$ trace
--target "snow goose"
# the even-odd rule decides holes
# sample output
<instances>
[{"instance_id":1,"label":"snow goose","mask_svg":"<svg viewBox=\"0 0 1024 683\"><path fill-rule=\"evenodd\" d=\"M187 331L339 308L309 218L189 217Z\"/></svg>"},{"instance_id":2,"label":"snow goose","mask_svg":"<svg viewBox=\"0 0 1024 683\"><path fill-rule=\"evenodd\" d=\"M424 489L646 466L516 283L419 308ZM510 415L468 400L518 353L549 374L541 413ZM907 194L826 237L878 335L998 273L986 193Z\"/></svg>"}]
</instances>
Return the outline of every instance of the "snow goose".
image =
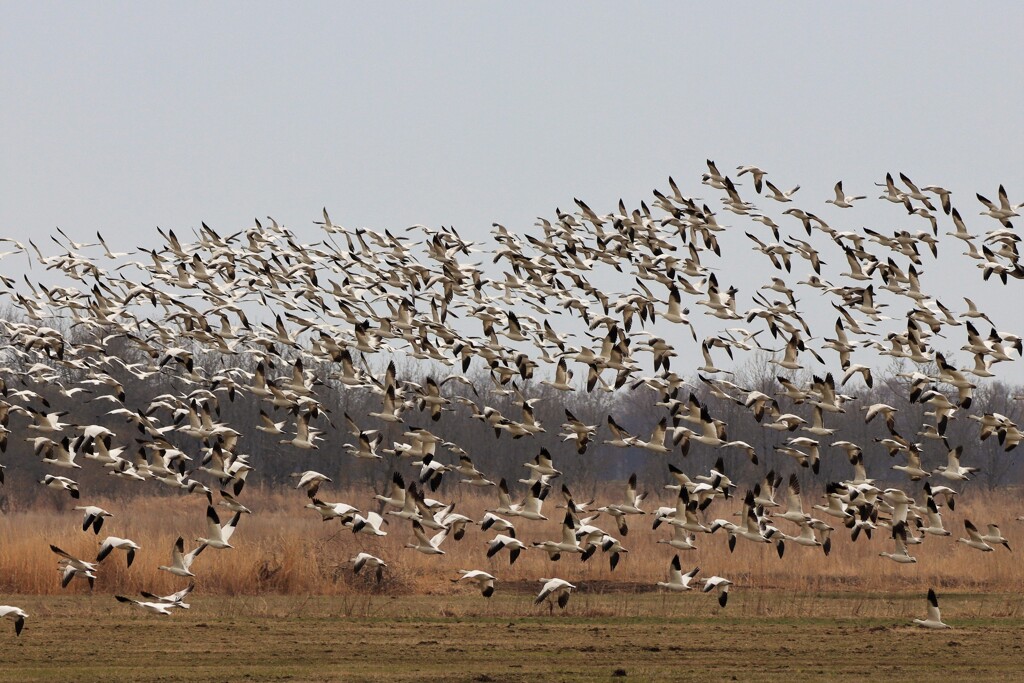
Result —
<instances>
[{"instance_id":1,"label":"snow goose","mask_svg":"<svg viewBox=\"0 0 1024 683\"><path fill-rule=\"evenodd\" d=\"M700 570L698 566L685 574L681 573L681 566L678 554L673 557L670 567L670 577L668 582L657 582L658 586L675 591L682 591L691 590L690 583Z\"/></svg>"},{"instance_id":2,"label":"snow goose","mask_svg":"<svg viewBox=\"0 0 1024 683\"><path fill-rule=\"evenodd\" d=\"M324 482L333 482L330 478L323 474L312 470L293 473L289 477L300 479L295 488L306 488L308 497L313 498L316 496L320 485Z\"/></svg>"},{"instance_id":3,"label":"snow goose","mask_svg":"<svg viewBox=\"0 0 1024 683\"><path fill-rule=\"evenodd\" d=\"M831 482L826 485L826 491L825 495L828 505L815 504L811 508L824 512L828 515L845 521L853 517L853 513L848 509L839 492L841 490L839 484Z\"/></svg>"},{"instance_id":4,"label":"snow goose","mask_svg":"<svg viewBox=\"0 0 1024 683\"><path fill-rule=\"evenodd\" d=\"M375 512L371 511L364 516L360 514L355 514L351 520L351 524L353 533L364 533L379 537L386 536L387 532L381 530L381 525L388 523L382 516Z\"/></svg>"},{"instance_id":5,"label":"snow goose","mask_svg":"<svg viewBox=\"0 0 1024 683\"><path fill-rule=\"evenodd\" d=\"M987 216L994 218L1006 227L1012 227L1009 220L1010 218L1019 216L1016 210L1023 207L1024 204L1011 205L1004 187L1001 184L998 189L999 206L978 193L976 193L976 197L981 203L987 207L986 211L980 213L980 215Z\"/></svg>"},{"instance_id":6,"label":"snow goose","mask_svg":"<svg viewBox=\"0 0 1024 683\"><path fill-rule=\"evenodd\" d=\"M995 549L985 541L973 523L969 519L965 519L963 523L968 534L968 538L959 538L958 542L979 550L986 552L990 552Z\"/></svg>"},{"instance_id":7,"label":"snow goose","mask_svg":"<svg viewBox=\"0 0 1024 683\"><path fill-rule=\"evenodd\" d=\"M775 516L797 524L802 524L809 516L803 511L800 485L796 474L791 474L788 485L786 497L787 507L786 511Z\"/></svg>"},{"instance_id":8,"label":"snow goose","mask_svg":"<svg viewBox=\"0 0 1024 683\"><path fill-rule=\"evenodd\" d=\"M491 558L505 547L509 548L509 564L513 565L518 558L522 550L526 549L526 546L514 536L514 529L509 530L512 535L498 534L488 543L487 557Z\"/></svg>"},{"instance_id":9,"label":"snow goose","mask_svg":"<svg viewBox=\"0 0 1024 683\"><path fill-rule=\"evenodd\" d=\"M726 605L728 599L729 587L734 584L729 580L716 575L706 579L700 579L703 584L702 592L707 593L717 589L719 593L718 602L723 609Z\"/></svg>"},{"instance_id":10,"label":"snow goose","mask_svg":"<svg viewBox=\"0 0 1024 683\"><path fill-rule=\"evenodd\" d=\"M466 516L452 511L454 505L447 506L435 516L435 520L444 528L448 528L452 535L454 541L460 541L464 537L467 526L477 524L477 522Z\"/></svg>"},{"instance_id":11,"label":"snow goose","mask_svg":"<svg viewBox=\"0 0 1024 683\"><path fill-rule=\"evenodd\" d=\"M947 465L940 466L931 472L950 481L964 481L969 479L969 475L978 471L978 468L961 466L960 460L963 450L962 445L948 451L947 458Z\"/></svg>"},{"instance_id":12,"label":"snow goose","mask_svg":"<svg viewBox=\"0 0 1024 683\"><path fill-rule=\"evenodd\" d=\"M40 461L45 464L66 469L81 469L81 465L75 462L78 453L74 451L69 438L65 437L58 443L44 437L38 437L35 439L31 439L36 445L35 449L37 454L45 451L46 455Z\"/></svg>"},{"instance_id":13,"label":"snow goose","mask_svg":"<svg viewBox=\"0 0 1024 683\"><path fill-rule=\"evenodd\" d=\"M25 620L29 615L18 607L5 605L0 605L0 618L8 618L13 621L16 636L20 636L24 626Z\"/></svg>"},{"instance_id":14,"label":"snow goose","mask_svg":"<svg viewBox=\"0 0 1024 683\"><path fill-rule=\"evenodd\" d=\"M621 448L631 448L635 443L638 438L632 435L618 424L610 414L607 417L607 425L612 434L612 439L604 440L603 444Z\"/></svg>"},{"instance_id":15,"label":"snow goose","mask_svg":"<svg viewBox=\"0 0 1024 683\"><path fill-rule=\"evenodd\" d=\"M567 510L561 529L561 541L545 541L533 543L532 547L543 550L548 553L549 557L552 561L558 561L562 552L571 553L584 553L577 539L573 517L571 512Z\"/></svg>"},{"instance_id":16,"label":"snow goose","mask_svg":"<svg viewBox=\"0 0 1024 683\"><path fill-rule=\"evenodd\" d=\"M950 626L942 622L936 594L931 587L928 592L928 598L927 619L913 619L914 624L922 627L934 629L940 629L951 628Z\"/></svg>"},{"instance_id":17,"label":"snow goose","mask_svg":"<svg viewBox=\"0 0 1024 683\"><path fill-rule=\"evenodd\" d=\"M337 518L341 520L342 524L352 523L355 517L360 511L356 508L345 503L332 503L322 501L315 497L304 507L316 510L320 513L323 523Z\"/></svg>"},{"instance_id":18,"label":"snow goose","mask_svg":"<svg viewBox=\"0 0 1024 683\"><path fill-rule=\"evenodd\" d=\"M770 193L767 197L776 201L784 203L792 201L792 197L800 188L799 184L790 190L785 192L781 191L769 181L765 181L765 185Z\"/></svg>"},{"instance_id":19,"label":"snow goose","mask_svg":"<svg viewBox=\"0 0 1024 683\"><path fill-rule=\"evenodd\" d=\"M541 384L547 385L558 391L568 392L575 391L575 389L571 382L573 375L572 371L567 368L566 359L563 357L559 359L556 369L554 380L541 380Z\"/></svg>"},{"instance_id":20,"label":"snow goose","mask_svg":"<svg viewBox=\"0 0 1024 683\"><path fill-rule=\"evenodd\" d=\"M184 552L184 542L183 538L179 536L172 549L172 564L169 566L159 566L158 570L166 571L177 576L186 577L195 577L190 568L195 559L207 546L205 542L192 551L186 554Z\"/></svg>"},{"instance_id":21,"label":"snow goose","mask_svg":"<svg viewBox=\"0 0 1024 683\"><path fill-rule=\"evenodd\" d=\"M375 499L387 505L401 509L405 507L406 501L406 488L404 480L400 472L396 470L393 474L390 486L390 494L386 496L379 494L375 495Z\"/></svg>"},{"instance_id":22,"label":"snow goose","mask_svg":"<svg viewBox=\"0 0 1024 683\"><path fill-rule=\"evenodd\" d=\"M115 599L120 602L132 604L146 611L166 616L170 614L171 605L163 602L158 602L142 601L119 595L114 595Z\"/></svg>"},{"instance_id":23,"label":"snow goose","mask_svg":"<svg viewBox=\"0 0 1024 683\"><path fill-rule=\"evenodd\" d=\"M353 563L353 569L354 573L359 574L363 568L370 568L375 570L375 578L377 583L381 583L383 576L383 570L388 566L383 560L373 555L364 552L360 552L349 561Z\"/></svg>"},{"instance_id":24,"label":"snow goose","mask_svg":"<svg viewBox=\"0 0 1024 683\"><path fill-rule=\"evenodd\" d=\"M149 600L168 605L170 607L182 609L189 609L191 605L183 601L194 589L196 583L192 582L185 588L169 595L165 596L158 596L142 590L141 595Z\"/></svg>"},{"instance_id":25,"label":"snow goose","mask_svg":"<svg viewBox=\"0 0 1024 683\"><path fill-rule=\"evenodd\" d=\"M926 502L926 511L927 526L923 523L919 523L919 531L926 534L941 536L949 536L951 532L944 528L942 517L938 510L935 500L930 494Z\"/></svg>"},{"instance_id":26,"label":"snow goose","mask_svg":"<svg viewBox=\"0 0 1024 683\"><path fill-rule=\"evenodd\" d=\"M284 434L283 428L286 424L286 420L278 421L272 420L268 414L260 408L259 415L260 424L256 426L256 430L273 435L280 435Z\"/></svg>"},{"instance_id":27,"label":"snow goose","mask_svg":"<svg viewBox=\"0 0 1024 683\"><path fill-rule=\"evenodd\" d=\"M843 191L842 181L838 181L834 187L835 198L826 200L826 203L830 203L839 208L851 208L854 201L865 199L867 196L846 196Z\"/></svg>"},{"instance_id":28,"label":"snow goose","mask_svg":"<svg viewBox=\"0 0 1024 683\"><path fill-rule=\"evenodd\" d=\"M357 458L372 460L379 460L384 457L377 452L377 448L383 441L383 434L379 433L371 438L366 431L357 435L358 442L356 445L348 444L343 445L347 453Z\"/></svg>"},{"instance_id":29,"label":"snow goose","mask_svg":"<svg viewBox=\"0 0 1024 683\"><path fill-rule=\"evenodd\" d=\"M131 566L135 556L135 551L141 548L135 542L129 539L112 536L109 536L102 541L96 560L97 563L102 562L114 549L127 550L127 567Z\"/></svg>"},{"instance_id":30,"label":"snow goose","mask_svg":"<svg viewBox=\"0 0 1024 683\"><path fill-rule=\"evenodd\" d=\"M926 482L924 486L925 492L929 495L937 498L943 495L945 503L951 511L955 509L955 497L959 493L952 488L942 485L936 485Z\"/></svg>"},{"instance_id":31,"label":"snow goose","mask_svg":"<svg viewBox=\"0 0 1024 683\"><path fill-rule=\"evenodd\" d=\"M449 529L443 529L436 534L431 538L427 538L423 527L419 522L414 520L412 523L413 531L416 539L416 543L407 543L404 547L413 549L424 554L433 555L442 555L446 552L439 547L449 534Z\"/></svg>"},{"instance_id":32,"label":"snow goose","mask_svg":"<svg viewBox=\"0 0 1024 683\"><path fill-rule=\"evenodd\" d=\"M680 526L672 525L673 531L673 535L671 539L659 539L656 543L663 543L679 550L695 550L697 546L693 545L695 538L695 534L686 530Z\"/></svg>"},{"instance_id":33,"label":"snow goose","mask_svg":"<svg viewBox=\"0 0 1024 683\"><path fill-rule=\"evenodd\" d=\"M641 494L637 494L637 476L634 472L628 480L625 492L625 502L613 504L604 507L598 508L601 512L605 512L616 517L619 525L620 532L625 536L628 532L628 528L625 524L625 515L638 515L647 514L639 507L648 494L646 491Z\"/></svg>"},{"instance_id":34,"label":"snow goose","mask_svg":"<svg viewBox=\"0 0 1024 683\"><path fill-rule=\"evenodd\" d=\"M84 512L82 531L87 531L91 525L95 534L98 534L103 523L104 518L113 516L111 513L97 506L76 506L73 508Z\"/></svg>"},{"instance_id":35,"label":"snow goose","mask_svg":"<svg viewBox=\"0 0 1024 683\"><path fill-rule=\"evenodd\" d=\"M767 172L754 165L743 165L737 167L737 175L738 177L748 173L752 175L754 182L755 190L759 195L762 191L762 182Z\"/></svg>"},{"instance_id":36,"label":"snow goose","mask_svg":"<svg viewBox=\"0 0 1024 683\"><path fill-rule=\"evenodd\" d=\"M400 401L397 397L395 386L389 384L383 394L383 406L380 412L369 412L368 416L376 418L389 423L401 423L404 421L400 414L406 409L405 401Z\"/></svg>"},{"instance_id":37,"label":"snow goose","mask_svg":"<svg viewBox=\"0 0 1024 683\"><path fill-rule=\"evenodd\" d=\"M754 484L754 503L763 508L776 508L780 506L775 500L775 494L782 482L782 476L775 473L775 470L771 470L765 476L764 480L760 483Z\"/></svg>"},{"instance_id":38,"label":"snow goose","mask_svg":"<svg viewBox=\"0 0 1024 683\"><path fill-rule=\"evenodd\" d=\"M892 527L892 536L896 550L892 553L884 552L879 553L879 556L888 558L895 562L903 564L916 563L917 559L909 554L907 550L907 530L905 522L899 522Z\"/></svg>"},{"instance_id":39,"label":"snow goose","mask_svg":"<svg viewBox=\"0 0 1024 683\"><path fill-rule=\"evenodd\" d=\"M80 495L79 487L77 482L71 479L66 477L47 474L40 482L43 485L56 490L62 490L67 491L72 498L79 499Z\"/></svg>"},{"instance_id":40,"label":"snow goose","mask_svg":"<svg viewBox=\"0 0 1024 683\"><path fill-rule=\"evenodd\" d=\"M418 480L421 485L425 486L429 483L431 491L436 491L440 484L444 473L452 471L453 467L442 464L434 460L432 454L426 454L419 460L412 463L413 466L420 466L420 471Z\"/></svg>"},{"instance_id":41,"label":"snow goose","mask_svg":"<svg viewBox=\"0 0 1024 683\"><path fill-rule=\"evenodd\" d=\"M97 564L83 561L69 554L51 543L50 547L52 552L62 557L61 563L62 575L62 580L61 585L64 589L77 574L88 580L91 590L93 587L96 576L95 572L97 568Z\"/></svg>"},{"instance_id":42,"label":"snow goose","mask_svg":"<svg viewBox=\"0 0 1024 683\"><path fill-rule=\"evenodd\" d=\"M984 542L994 545L996 544L1003 545L1009 551L1011 551L1008 541L1002 534L999 528L996 524L987 524L987 533L981 537Z\"/></svg>"},{"instance_id":43,"label":"snow goose","mask_svg":"<svg viewBox=\"0 0 1024 683\"><path fill-rule=\"evenodd\" d=\"M480 487L495 486L494 482L486 478L484 474L476 468L468 454L454 443L450 442L444 442L443 445L459 456L459 464L453 468L463 477L459 483Z\"/></svg>"},{"instance_id":44,"label":"snow goose","mask_svg":"<svg viewBox=\"0 0 1024 683\"><path fill-rule=\"evenodd\" d=\"M530 520L548 520L541 512L543 502L542 491L543 485L541 481L536 481L528 492L522 503L516 507L517 512L509 512L509 514L517 515ZM494 512L502 512L498 510Z\"/></svg>"},{"instance_id":45,"label":"snow goose","mask_svg":"<svg viewBox=\"0 0 1024 683\"><path fill-rule=\"evenodd\" d=\"M200 538L194 539L200 543L216 549L230 549L234 547L228 543L236 528L238 522L242 514L237 511L227 523L221 526L219 517L213 506L208 506L206 516L208 535L206 538Z\"/></svg>"},{"instance_id":46,"label":"snow goose","mask_svg":"<svg viewBox=\"0 0 1024 683\"><path fill-rule=\"evenodd\" d=\"M251 510L242 504L230 493L221 489L220 494L222 498L217 504L226 507L229 511L247 514L251 514Z\"/></svg>"},{"instance_id":47,"label":"snow goose","mask_svg":"<svg viewBox=\"0 0 1024 683\"><path fill-rule=\"evenodd\" d=\"M487 572L480 570L459 570L461 577L450 580L455 583L465 580L476 583L484 598L490 598L494 592L494 585L495 577Z\"/></svg>"},{"instance_id":48,"label":"snow goose","mask_svg":"<svg viewBox=\"0 0 1024 683\"><path fill-rule=\"evenodd\" d=\"M907 455L907 465L893 465L891 469L904 472L912 481L917 481L931 474L927 471L922 469L921 454L919 448L902 449Z\"/></svg>"},{"instance_id":49,"label":"snow goose","mask_svg":"<svg viewBox=\"0 0 1024 683\"><path fill-rule=\"evenodd\" d=\"M553 464L553 460L549 452L546 448L542 448L532 461L528 462L523 465L539 475L550 477L555 477L561 475L561 471L554 468Z\"/></svg>"},{"instance_id":50,"label":"snow goose","mask_svg":"<svg viewBox=\"0 0 1024 683\"><path fill-rule=\"evenodd\" d=\"M802 546L811 547L822 547L823 543L816 538L814 530L808 520L800 523L801 534L794 536L783 534L783 538Z\"/></svg>"},{"instance_id":51,"label":"snow goose","mask_svg":"<svg viewBox=\"0 0 1024 683\"><path fill-rule=\"evenodd\" d=\"M516 530L514 524L503 518L490 512L486 512L480 523L481 531L486 531L492 528L498 532L509 532L514 538Z\"/></svg>"},{"instance_id":52,"label":"snow goose","mask_svg":"<svg viewBox=\"0 0 1024 683\"><path fill-rule=\"evenodd\" d=\"M610 567L610 571L614 571L620 559L620 553L628 553L628 550L622 546L619 540L609 535L605 535L601 543L601 547L602 551L610 555L609 559Z\"/></svg>"},{"instance_id":53,"label":"snow goose","mask_svg":"<svg viewBox=\"0 0 1024 683\"><path fill-rule=\"evenodd\" d=\"M26 410L31 414L34 422L27 428L44 433L59 433L70 427L76 426L69 423L62 423L58 420L64 416L69 415L68 411L63 411L47 413L43 413L35 409L30 406L26 406Z\"/></svg>"},{"instance_id":54,"label":"snow goose","mask_svg":"<svg viewBox=\"0 0 1024 683\"><path fill-rule=\"evenodd\" d=\"M562 579L556 578L541 578L540 581L545 583L534 601L534 605L538 605L546 600L549 601L549 607L553 611L553 605L552 600L556 600L559 607L565 609L571 592L576 586Z\"/></svg>"},{"instance_id":55,"label":"snow goose","mask_svg":"<svg viewBox=\"0 0 1024 683\"><path fill-rule=\"evenodd\" d=\"M690 499L685 487L680 489L679 496L677 500L677 510L675 518L668 520L672 525L694 533L712 533L711 529L702 524L697 516L697 512L699 507L698 501Z\"/></svg>"},{"instance_id":56,"label":"snow goose","mask_svg":"<svg viewBox=\"0 0 1024 683\"><path fill-rule=\"evenodd\" d=\"M310 415L307 413L296 415L296 434L294 438L290 439L281 439L278 443L285 444L289 444L297 448L305 450L318 449L319 447L316 442L320 439L320 431L309 427Z\"/></svg>"}]
</instances>

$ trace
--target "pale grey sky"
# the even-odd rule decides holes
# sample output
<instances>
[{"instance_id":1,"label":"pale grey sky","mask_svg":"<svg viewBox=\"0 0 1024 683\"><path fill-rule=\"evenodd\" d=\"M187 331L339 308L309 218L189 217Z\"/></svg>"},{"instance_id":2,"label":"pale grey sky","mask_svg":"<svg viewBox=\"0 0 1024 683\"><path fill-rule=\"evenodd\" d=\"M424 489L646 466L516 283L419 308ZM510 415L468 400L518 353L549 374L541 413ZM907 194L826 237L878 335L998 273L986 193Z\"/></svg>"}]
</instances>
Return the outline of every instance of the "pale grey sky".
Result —
<instances>
[{"instance_id":1,"label":"pale grey sky","mask_svg":"<svg viewBox=\"0 0 1024 683\"><path fill-rule=\"evenodd\" d=\"M1017 132L1024 110L1022 89L1024 5L919 3L692 3L242 3L0 3L0 65L5 106L0 109L0 236L50 235L57 225L79 240L100 231L120 248L157 244L156 225L185 232L205 221L219 231L233 231L269 214L311 238L322 205L340 225L401 229L413 224L454 225L466 237L482 239L494 221L520 232L580 196L599 212L611 210L621 196L631 208L673 175L689 194L719 199L697 181L708 157L725 170L750 162L767 169L780 186L802 185L797 205L825 216L849 218L824 204L836 180L844 179L847 192L873 197L848 228L892 229L900 211L874 199L885 173L903 171L920 183L946 185L976 233L992 228L978 214L974 191L992 196L1003 182L1015 201L1024 201L1024 137ZM1006 287L978 289L984 297L1005 297Z\"/></svg>"}]
</instances>

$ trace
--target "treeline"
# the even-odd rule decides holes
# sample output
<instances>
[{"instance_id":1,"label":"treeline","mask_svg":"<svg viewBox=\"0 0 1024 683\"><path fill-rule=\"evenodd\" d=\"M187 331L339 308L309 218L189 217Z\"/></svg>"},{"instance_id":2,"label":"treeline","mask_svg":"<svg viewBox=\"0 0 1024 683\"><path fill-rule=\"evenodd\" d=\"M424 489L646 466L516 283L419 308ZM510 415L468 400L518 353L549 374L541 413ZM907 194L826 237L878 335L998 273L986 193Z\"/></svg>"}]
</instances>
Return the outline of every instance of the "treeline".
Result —
<instances>
[{"instance_id":1,"label":"treeline","mask_svg":"<svg viewBox=\"0 0 1024 683\"><path fill-rule=\"evenodd\" d=\"M714 419L725 422L728 439L752 445L759 463L751 463L740 450L712 448L691 441L685 455L678 445L668 455L606 445L608 416L634 435L646 440L660 419L668 418L670 447L674 420L669 409L655 404L667 398L638 380L611 392L600 386L589 393L581 381L573 392L557 390L535 378L504 375L501 382L476 358L465 374L470 383L450 381L442 385L442 395L451 401L437 422L413 404L399 424L381 422L367 414L380 408L382 396L367 388L350 388L338 380L339 364L320 361L314 368L304 353L305 367L316 372L315 394L324 410L309 424L323 433L318 449L306 451L284 443L295 430L295 416L253 395L248 388L259 361L251 353L226 354L190 349L208 382L193 383L172 362L156 372L151 358L123 335L106 336L100 328L71 327L62 331L68 343L94 358L90 363L46 362L46 356L9 343L4 347L5 403L67 413L61 420L79 426L101 424L116 433L111 446L124 448L126 458L143 451L144 436L113 401L111 386L89 381L98 366L123 386L124 406L156 416L166 426L176 421L163 394L209 406L213 420L225 423L242 435L236 450L247 455L254 468L246 485L256 487L289 486L289 474L313 468L330 476L337 485L366 484L383 493L396 467L408 472L407 458L385 453L383 460L359 460L347 454L342 445L356 441L347 428L346 414L363 430L378 429L383 435L381 450L409 441L410 429L422 428L465 451L490 480L506 479L515 491L526 488L516 482L530 475L523 465L545 447L578 497L586 498L599 486L638 473L643 488L657 488L669 482L667 462L690 472L705 471L721 456L730 475L740 481L755 482L771 468L784 475L803 470L794 459L773 450L790 438L804 433L767 430L743 403L744 393L755 390L776 398L781 412L797 414L810 424L812 408L780 396L780 374L800 385L811 381L811 373L781 374L765 354L751 358L722 384L696 373L672 393L674 400L686 402L692 393ZM927 405L909 402L911 363L898 361L876 373L872 388L852 382L840 390L851 396L841 413L826 413L824 427L835 430L834 436L819 437L822 455L818 477L806 477L808 490L852 475L844 450L828 446L838 439L860 444L868 477L902 486L907 477L890 467L905 463L903 454L892 457L880 441L891 436L882 416L866 424L866 407L881 402L896 409L892 431L921 446L923 468L930 471L946 462L947 447L964 446L963 463L980 469L973 484L989 488L1018 484L1024 474L1013 452L1006 452L995 435L982 441L979 421L969 418L995 412L1019 423L1024 391L993 380L976 388L970 410L959 410L940 439L923 436L925 425L936 423ZM16 409L7 411L7 484L0 492L0 508L30 504L41 496L65 504L36 483L50 471L33 452L32 420ZM438 382L461 369L402 355L377 353L367 370L379 376L392 361L400 382L423 385L429 376ZM119 487L109 470L78 458L84 468L73 472L82 488L101 495L183 495L152 480L144 486ZM543 432L515 439L472 415L488 406L511 420L522 419L521 399L529 399ZM597 432L583 453L578 453L575 440L562 435L567 410ZM189 469L198 468L205 452L201 441L171 429L164 438L192 458ZM285 424L286 437L258 431L261 409ZM277 365L267 368L268 377L289 377L293 358L283 351ZM457 497L458 472L444 476L439 493ZM444 464L458 464L450 447L438 444L435 458ZM196 471L193 475L216 490L217 481ZM66 391L85 386L90 393Z\"/></svg>"}]
</instances>

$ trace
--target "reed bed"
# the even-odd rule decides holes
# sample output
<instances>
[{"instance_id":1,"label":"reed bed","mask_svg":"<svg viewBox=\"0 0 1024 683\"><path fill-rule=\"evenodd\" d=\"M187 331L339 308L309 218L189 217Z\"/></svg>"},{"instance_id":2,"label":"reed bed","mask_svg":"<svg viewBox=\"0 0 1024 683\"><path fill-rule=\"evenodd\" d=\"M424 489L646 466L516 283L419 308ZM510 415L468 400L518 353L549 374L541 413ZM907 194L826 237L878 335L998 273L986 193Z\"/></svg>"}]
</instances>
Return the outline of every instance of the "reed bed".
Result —
<instances>
[{"instance_id":1,"label":"reed bed","mask_svg":"<svg viewBox=\"0 0 1024 683\"><path fill-rule=\"evenodd\" d=\"M427 556L404 547L412 538L410 522L389 515L386 538L353 533L338 521L322 522L301 491L247 490L243 498L254 514L243 515L229 550L206 549L195 561L197 593L232 596L285 595L438 595L474 592L473 586L452 583L459 569L485 569L499 578L499 591L534 591L539 578L557 576L578 584L585 593L635 593L655 590L655 583L666 578L671 557L678 552L684 569L701 566L701 577L717 574L730 578L738 587L808 593L881 593L918 592L932 586L945 591L1019 593L1024 589L1024 572L1017 555L1001 547L986 554L958 544L965 514L983 530L986 523L998 523L1013 548L1021 547L1024 537L1019 490L973 491L961 495L955 511L942 510L951 537L926 537L923 544L909 546L918 563L901 566L877 554L892 547L887 528L879 528L870 540L862 536L856 543L835 519L831 554L789 543L781 560L774 545L750 543L739 538L734 552L729 552L726 533L698 534L696 551L679 551L658 542L672 536L667 524L652 532L652 514L629 517L629 534L620 537L611 518L603 516L595 522L620 539L628 551L613 572L601 550L585 563L570 554L553 563L541 550L528 549L510 567L507 550L486 559L486 544L493 535L470 526L461 542L449 537L442 546L445 556ZM101 565L94 591L104 593L160 592L178 590L186 581L156 569L167 562L177 536L185 537L187 551L205 531L205 499L198 496L171 497L141 496L87 501L113 512L98 536L81 530L82 515L67 501L44 500L0 515L0 592L45 595L61 593L57 557L49 548L51 543L84 560L92 560L107 534L131 538L142 546L129 570L123 551L114 551ZM559 538L563 512L555 507L559 497L553 492L543 508L550 520L537 522L512 518L524 543ZM477 520L497 502L494 491L460 490L455 491L456 510ZM354 575L348 560L363 550L388 562L383 583L377 585L370 576ZM338 491L321 489L321 499L343 501L366 510L377 508L364 487ZM742 503L736 498L716 502L705 512L708 522L717 517L732 518ZM654 490L645 503L645 510L671 504L673 494ZM618 486L599 491L598 499L609 503L622 495ZM64 593L88 593L86 582L74 580ZM777 524L788 533L797 533L793 525L781 520ZM805 495L805 511L817 501Z\"/></svg>"}]
</instances>

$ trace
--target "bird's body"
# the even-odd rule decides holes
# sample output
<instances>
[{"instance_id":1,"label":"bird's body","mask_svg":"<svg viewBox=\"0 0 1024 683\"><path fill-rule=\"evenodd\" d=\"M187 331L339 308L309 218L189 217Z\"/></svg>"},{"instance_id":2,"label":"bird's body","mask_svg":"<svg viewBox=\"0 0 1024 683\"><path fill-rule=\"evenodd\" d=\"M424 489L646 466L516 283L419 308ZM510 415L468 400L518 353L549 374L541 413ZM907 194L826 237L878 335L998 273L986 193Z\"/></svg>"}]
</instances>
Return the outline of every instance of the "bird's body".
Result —
<instances>
[{"instance_id":1,"label":"bird's body","mask_svg":"<svg viewBox=\"0 0 1024 683\"><path fill-rule=\"evenodd\" d=\"M541 578L540 580L543 584L542 588L533 603L537 606L545 601L556 601L559 607L564 609L568 602L570 593L576 586L562 579L556 578Z\"/></svg>"},{"instance_id":2,"label":"bird's body","mask_svg":"<svg viewBox=\"0 0 1024 683\"><path fill-rule=\"evenodd\" d=\"M924 628L937 629L947 629L951 627L942 621L937 598L934 590L930 588L928 594L928 607L926 619L914 619L913 623Z\"/></svg>"},{"instance_id":3,"label":"bird's body","mask_svg":"<svg viewBox=\"0 0 1024 683\"><path fill-rule=\"evenodd\" d=\"M29 615L20 608L14 606L0 605L0 618L7 618L12 620L14 627L16 636L20 636L24 626L25 620Z\"/></svg>"},{"instance_id":4,"label":"bird's body","mask_svg":"<svg viewBox=\"0 0 1024 683\"><path fill-rule=\"evenodd\" d=\"M699 566L684 574L681 571L681 566L678 555L675 555L670 566L670 577L668 582L658 582L657 586L674 591L684 591L691 590L690 583L699 571Z\"/></svg>"},{"instance_id":5,"label":"bird's body","mask_svg":"<svg viewBox=\"0 0 1024 683\"><path fill-rule=\"evenodd\" d=\"M494 587L495 577L489 573L481 570L459 570L460 577L451 580L455 583L459 582L463 580L476 583L484 598L489 598L493 595Z\"/></svg>"}]
</instances>

